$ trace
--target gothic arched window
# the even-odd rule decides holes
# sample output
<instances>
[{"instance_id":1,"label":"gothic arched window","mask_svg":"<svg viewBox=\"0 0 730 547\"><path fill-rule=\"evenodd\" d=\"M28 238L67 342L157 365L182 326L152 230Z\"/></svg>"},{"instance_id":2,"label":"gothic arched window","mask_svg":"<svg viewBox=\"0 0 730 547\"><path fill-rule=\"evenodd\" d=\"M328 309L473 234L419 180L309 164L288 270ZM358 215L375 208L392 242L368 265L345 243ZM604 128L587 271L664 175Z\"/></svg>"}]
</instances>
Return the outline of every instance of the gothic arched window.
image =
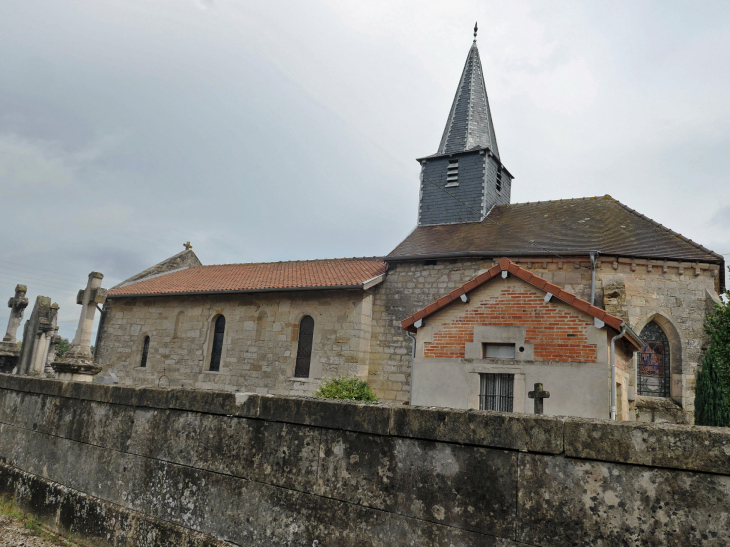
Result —
<instances>
[{"instance_id":1,"label":"gothic arched window","mask_svg":"<svg viewBox=\"0 0 730 547\"><path fill-rule=\"evenodd\" d=\"M212 371L219 371L223 345L223 341L225 329L225 318L223 315L219 315L215 322L209 370Z\"/></svg>"},{"instance_id":2,"label":"gothic arched window","mask_svg":"<svg viewBox=\"0 0 730 547\"><path fill-rule=\"evenodd\" d=\"M314 321L311 316L304 316L300 321L297 353L295 371L295 377L308 378L310 371L310 365L313 341Z\"/></svg>"},{"instance_id":3,"label":"gothic arched window","mask_svg":"<svg viewBox=\"0 0 730 547\"><path fill-rule=\"evenodd\" d=\"M638 387L638 395L668 397L670 393L670 348L668 338L660 326L656 322L652 321L642 329L640 336L645 343L644 347L639 356Z\"/></svg>"},{"instance_id":4,"label":"gothic arched window","mask_svg":"<svg viewBox=\"0 0 730 547\"><path fill-rule=\"evenodd\" d=\"M142 354L140 364L139 366L142 368L146 367L148 357L150 341L150 336L145 336L143 343Z\"/></svg>"}]
</instances>

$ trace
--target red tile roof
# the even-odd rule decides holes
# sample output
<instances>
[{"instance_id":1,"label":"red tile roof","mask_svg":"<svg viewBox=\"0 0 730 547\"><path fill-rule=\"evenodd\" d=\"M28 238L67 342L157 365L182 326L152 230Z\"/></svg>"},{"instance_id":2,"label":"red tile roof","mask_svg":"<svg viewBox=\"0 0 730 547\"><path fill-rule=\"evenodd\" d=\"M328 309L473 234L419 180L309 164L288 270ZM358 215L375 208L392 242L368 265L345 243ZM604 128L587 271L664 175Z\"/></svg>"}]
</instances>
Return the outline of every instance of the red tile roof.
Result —
<instances>
[{"instance_id":1,"label":"red tile roof","mask_svg":"<svg viewBox=\"0 0 730 547\"><path fill-rule=\"evenodd\" d=\"M448 306L451 302L460 298L462 294L466 294L497 276L503 271L507 271L536 287L579 310L600 320L617 331L621 331L623 320L587 302L534 274L503 257L498 264L441 298L405 319L401 323L402 328L412 332L416 331L414 324L418 321ZM640 341L634 340L633 336L627 337L639 350L641 346Z\"/></svg>"},{"instance_id":2,"label":"red tile roof","mask_svg":"<svg viewBox=\"0 0 730 547\"><path fill-rule=\"evenodd\" d=\"M108 296L112 298L128 296L235 292L261 292L268 291L305 289L362 288L365 283L385 273L386 265L379 257L262 263L233 264L193 267L172 272L125 285L111 290Z\"/></svg>"}]
</instances>

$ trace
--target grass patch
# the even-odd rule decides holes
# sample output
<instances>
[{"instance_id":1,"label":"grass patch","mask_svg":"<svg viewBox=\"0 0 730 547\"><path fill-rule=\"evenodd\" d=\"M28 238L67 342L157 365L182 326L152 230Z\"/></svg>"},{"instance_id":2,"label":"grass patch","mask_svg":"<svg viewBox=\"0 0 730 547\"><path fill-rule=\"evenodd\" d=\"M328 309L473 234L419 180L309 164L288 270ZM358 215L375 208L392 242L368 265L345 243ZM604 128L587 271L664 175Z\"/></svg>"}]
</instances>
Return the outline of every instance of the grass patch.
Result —
<instances>
[{"instance_id":1,"label":"grass patch","mask_svg":"<svg viewBox=\"0 0 730 547\"><path fill-rule=\"evenodd\" d=\"M42 521L36 517L22 512L15 505L14 500L0 495L0 514L13 520L20 522L29 534L40 538L55 545L63 547L84 547L85 544L78 539L74 538L65 538L52 533L44 529Z\"/></svg>"}]
</instances>

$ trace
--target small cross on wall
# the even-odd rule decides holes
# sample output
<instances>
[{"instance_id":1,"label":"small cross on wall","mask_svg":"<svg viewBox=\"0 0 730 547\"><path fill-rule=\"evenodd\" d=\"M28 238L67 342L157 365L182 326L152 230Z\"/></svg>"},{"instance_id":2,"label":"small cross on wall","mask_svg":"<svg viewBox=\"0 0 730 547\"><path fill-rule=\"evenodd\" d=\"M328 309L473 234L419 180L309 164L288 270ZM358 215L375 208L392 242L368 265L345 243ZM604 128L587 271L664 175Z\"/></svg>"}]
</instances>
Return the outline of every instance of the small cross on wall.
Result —
<instances>
[{"instance_id":1,"label":"small cross on wall","mask_svg":"<svg viewBox=\"0 0 730 547\"><path fill-rule=\"evenodd\" d=\"M534 383L534 391L528 392L528 397L534 400L534 414L543 414L543 400L550 397L550 393L543 390L543 383Z\"/></svg>"},{"instance_id":2,"label":"small cross on wall","mask_svg":"<svg viewBox=\"0 0 730 547\"><path fill-rule=\"evenodd\" d=\"M188 240L185 244L184 242L184 246L186 250L191 250L192 248L192 246Z\"/></svg>"}]
</instances>

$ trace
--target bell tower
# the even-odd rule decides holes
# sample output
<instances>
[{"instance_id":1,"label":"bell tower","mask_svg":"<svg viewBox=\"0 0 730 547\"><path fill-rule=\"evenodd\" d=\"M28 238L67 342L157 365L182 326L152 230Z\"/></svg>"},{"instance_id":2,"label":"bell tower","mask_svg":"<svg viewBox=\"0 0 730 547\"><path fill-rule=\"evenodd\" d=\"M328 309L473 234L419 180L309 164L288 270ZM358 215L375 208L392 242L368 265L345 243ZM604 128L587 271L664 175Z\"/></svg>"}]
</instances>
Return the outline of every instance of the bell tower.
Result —
<instances>
[{"instance_id":1,"label":"bell tower","mask_svg":"<svg viewBox=\"0 0 730 547\"><path fill-rule=\"evenodd\" d=\"M495 204L510 204L510 196L512 177L500 160L476 39L478 27L474 26L474 39L465 64L437 153L417 160L421 163L421 178L419 212L419 225L426 225L481 221Z\"/></svg>"}]
</instances>

